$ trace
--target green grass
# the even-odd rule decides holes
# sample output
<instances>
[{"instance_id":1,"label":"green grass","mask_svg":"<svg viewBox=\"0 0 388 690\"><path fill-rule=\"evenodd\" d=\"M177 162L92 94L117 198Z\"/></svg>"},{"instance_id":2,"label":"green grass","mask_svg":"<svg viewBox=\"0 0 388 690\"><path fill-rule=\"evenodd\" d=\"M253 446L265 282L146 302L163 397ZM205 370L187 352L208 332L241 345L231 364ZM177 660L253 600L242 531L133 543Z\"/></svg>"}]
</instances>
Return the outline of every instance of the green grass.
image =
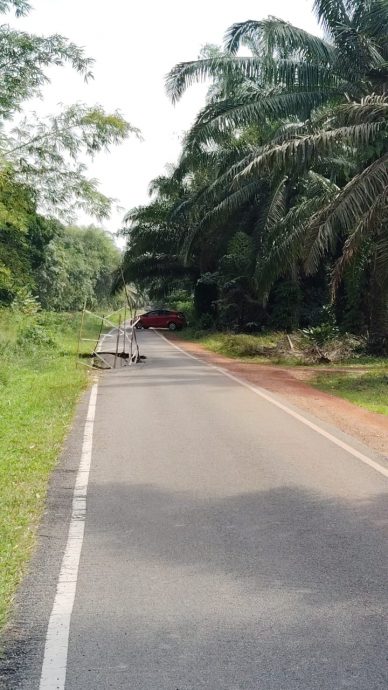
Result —
<instances>
[{"instance_id":1,"label":"green grass","mask_svg":"<svg viewBox=\"0 0 388 690\"><path fill-rule=\"evenodd\" d=\"M234 334L214 332L203 332L189 328L180 332L178 336L187 340L196 342L212 352L233 358L260 364L273 364L294 365L297 363L293 358L282 355L271 354L271 358L266 352L267 349L275 348L280 339L285 339L285 334L277 332L270 332L257 335L238 334Z\"/></svg>"},{"instance_id":2,"label":"green grass","mask_svg":"<svg viewBox=\"0 0 388 690\"><path fill-rule=\"evenodd\" d=\"M331 368L345 367L350 369L360 367L378 370L388 366L388 358L359 355L338 361L310 364L308 358L303 357L304 348L308 347L308 343L303 343L299 333L291 334L291 339L296 349L300 348L300 357L288 355L289 345L286 332L266 332L254 335L201 331L193 327L191 327L179 332L179 337L188 341L196 342L210 351L229 357L258 364L271 364L287 366L309 366ZM281 347L277 348L280 343Z\"/></svg>"},{"instance_id":3,"label":"green grass","mask_svg":"<svg viewBox=\"0 0 388 690\"><path fill-rule=\"evenodd\" d=\"M16 588L21 579L35 542L36 529L43 512L48 480L62 447L63 441L71 423L76 401L88 382L89 370L85 367L76 368L75 359L80 315L56 314L25 315L13 313L9 310L1 310L0 318L0 627L5 623ZM94 338L98 331L98 322L87 320L84 335ZM82 343L82 350L87 351L93 343Z\"/></svg>"},{"instance_id":4,"label":"green grass","mask_svg":"<svg viewBox=\"0 0 388 690\"><path fill-rule=\"evenodd\" d=\"M368 372L349 371L340 374L327 372L320 374L311 382L315 387L332 394L337 395L357 405L377 413L388 415L388 367L384 367L379 370L367 371Z\"/></svg>"}]
</instances>

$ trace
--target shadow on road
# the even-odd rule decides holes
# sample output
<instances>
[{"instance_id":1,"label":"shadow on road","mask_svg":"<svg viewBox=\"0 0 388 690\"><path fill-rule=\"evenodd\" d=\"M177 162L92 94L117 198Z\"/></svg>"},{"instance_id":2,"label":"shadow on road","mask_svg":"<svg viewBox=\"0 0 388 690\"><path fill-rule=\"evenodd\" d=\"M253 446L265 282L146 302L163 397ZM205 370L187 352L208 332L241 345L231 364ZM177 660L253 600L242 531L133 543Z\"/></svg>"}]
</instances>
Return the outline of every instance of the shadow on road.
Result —
<instances>
[{"instance_id":1,"label":"shadow on road","mask_svg":"<svg viewBox=\"0 0 388 690\"><path fill-rule=\"evenodd\" d=\"M332 500L291 486L225 498L198 498L188 492L175 492L148 485L126 486L115 484L106 490L100 505L97 493L94 509L101 512L101 531L89 525L89 543L98 544L100 563L105 563L88 606L99 606L99 613L89 630L80 619L81 638L92 639L97 625L99 639L108 639L103 662L109 667L110 649L127 664L126 678L137 688L196 690L202 688L237 690L290 690L332 690L346 687L359 690L386 688L387 682L384 648L385 628L383 618L387 574L385 557L386 539L383 520L387 515L386 496L376 496L369 501ZM129 618L104 603L103 593L112 562L117 570L116 600L131 599L132 586L144 596L125 608L131 611ZM89 666L99 679L107 677L95 653L85 651ZM85 670L72 671L70 689L83 686ZM130 522L119 508L125 502L130 506Z\"/></svg>"}]
</instances>

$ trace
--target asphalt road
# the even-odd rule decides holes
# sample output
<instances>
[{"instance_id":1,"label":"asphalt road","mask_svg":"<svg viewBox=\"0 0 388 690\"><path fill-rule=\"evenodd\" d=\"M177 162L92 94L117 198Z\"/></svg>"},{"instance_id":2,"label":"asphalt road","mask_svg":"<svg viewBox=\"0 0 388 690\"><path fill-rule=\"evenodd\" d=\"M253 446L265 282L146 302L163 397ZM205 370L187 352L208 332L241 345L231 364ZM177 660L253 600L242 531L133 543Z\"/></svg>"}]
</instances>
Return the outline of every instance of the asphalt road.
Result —
<instances>
[{"instance_id":1,"label":"asphalt road","mask_svg":"<svg viewBox=\"0 0 388 690\"><path fill-rule=\"evenodd\" d=\"M181 353L151 331L139 334L144 363L104 374L98 388L85 532L71 623L67 661L66 690L338 690L375 690L388 688L387 657L387 478L293 417L216 370ZM318 422L321 426L383 465L384 461L352 440ZM19 687L40 687L36 680Z\"/></svg>"}]
</instances>

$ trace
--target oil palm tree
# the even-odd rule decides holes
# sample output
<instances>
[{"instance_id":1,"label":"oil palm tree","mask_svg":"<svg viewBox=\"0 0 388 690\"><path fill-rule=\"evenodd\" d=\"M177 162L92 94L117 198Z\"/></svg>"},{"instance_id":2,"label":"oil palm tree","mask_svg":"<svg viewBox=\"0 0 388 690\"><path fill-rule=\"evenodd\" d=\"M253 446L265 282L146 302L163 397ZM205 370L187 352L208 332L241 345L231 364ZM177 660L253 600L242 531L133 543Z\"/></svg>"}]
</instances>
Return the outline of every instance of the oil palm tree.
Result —
<instances>
[{"instance_id":1,"label":"oil palm tree","mask_svg":"<svg viewBox=\"0 0 388 690\"><path fill-rule=\"evenodd\" d=\"M263 285L302 260L307 271L314 271L324 256L340 243L342 249L333 273L333 291L337 288L346 269L363 252L368 259L363 263L370 273L371 299L370 325L374 341L385 343L388 337L388 246L386 218L387 176L388 50L388 0L315 0L315 11L325 33L325 38L316 37L278 19L245 22L231 27L227 33L226 54L214 58L178 65L169 75L167 88L175 101L190 83L209 76L217 80L232 78L233 92L209 102L199 115L186 141L188 156L209 150L230 133L241 137L248 127L275 121L279 126L270 141L255 143L238 162L223 172L210 191L226 183L227 194L207 214L207 218L229 210L249 196L264 178L271 181L270 208L277 207L277 213L267 227L268 232L258 260L258 279ZM284 205L282 218L279 214L279 203L284 197L285 185L291 181L304 190L295 206ZM240 57L237 53L242 45L251 50L250 57ZM336 187L333 172L339 165L341 182Z\"/></svg>"},{"instance_id":2,"label":"oil palm tree","mask_svg":"<svg viewBox=\"0 0 388 690\"><path fill-rule=\"evenodd\" d=\"M314 108L325 103L341 101L345 97L362 97L372 93L384 94L388 81L388 0L314 0L314 11L324 31L324 38L316 36L274 17L258 21L247 21L230 27L226 35L225 54L179 64L167 76L167 89L173 101L177 101L191 84L208 78L238 80L242 88L222 98L208 103L198 116L190 134L190 141L211 142L219 130L241 128L265 118L297 116L305 120ZM250 56L242 56L237 53L241 47L249 48Z\"/></svg>"}]
</instances>

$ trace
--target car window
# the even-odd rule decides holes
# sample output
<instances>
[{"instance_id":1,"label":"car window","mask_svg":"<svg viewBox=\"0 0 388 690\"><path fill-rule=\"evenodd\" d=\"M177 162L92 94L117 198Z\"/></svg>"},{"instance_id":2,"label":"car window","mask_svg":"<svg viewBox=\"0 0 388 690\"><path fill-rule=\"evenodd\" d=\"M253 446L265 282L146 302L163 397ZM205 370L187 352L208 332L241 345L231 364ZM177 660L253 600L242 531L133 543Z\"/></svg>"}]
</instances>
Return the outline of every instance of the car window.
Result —
<instances>
[{"instance_id":1,"label":"car window","mask_svg":"<svg viewBox=\"0 0 388 690\"><path fill-rule=\"evenodd\" d=\"M156 316L158 315L158 311L152 311L147 313L146 312L145 316L150 317Z\"/></svg>"}]
</instances>

